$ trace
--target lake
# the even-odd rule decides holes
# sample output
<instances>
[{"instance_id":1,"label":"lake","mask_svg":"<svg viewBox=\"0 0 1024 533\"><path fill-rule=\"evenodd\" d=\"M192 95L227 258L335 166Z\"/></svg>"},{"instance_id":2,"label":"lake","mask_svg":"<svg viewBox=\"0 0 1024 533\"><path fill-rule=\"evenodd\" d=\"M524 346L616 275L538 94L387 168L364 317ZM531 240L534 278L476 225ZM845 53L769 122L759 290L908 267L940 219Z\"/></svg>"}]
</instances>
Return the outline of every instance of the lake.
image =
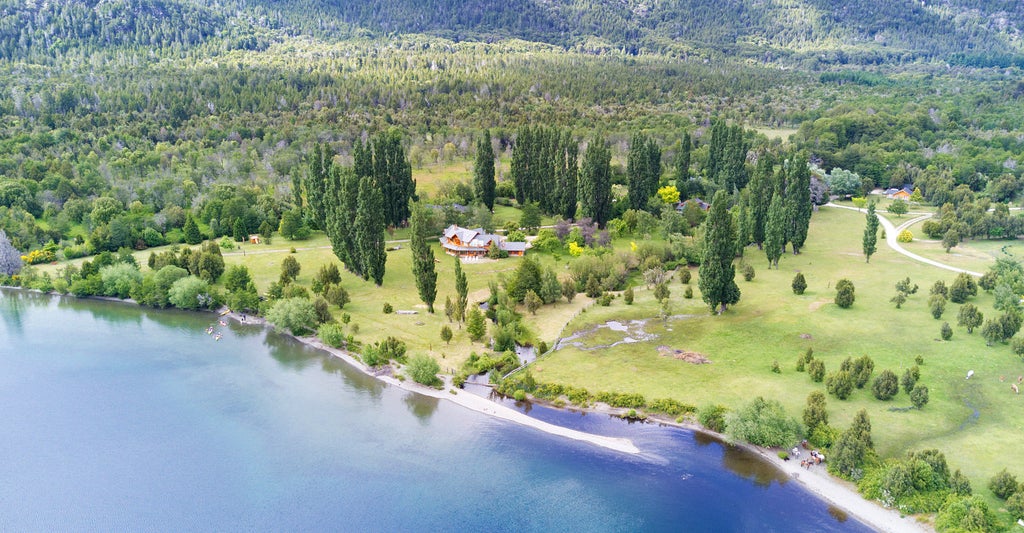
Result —
<instances>
[{"instance_id":1,"label":"lake","mask_svg":"<svg viewBox=\"0 0 1024 533\"><path fill-rule=\"evenodd\" d=\"M260 326L233 324L215 327L224 336L217 342L205 329L217 320L210 314L151 310L116 302L86 301L0 289L0 531L183 531L772 531L870 531L865 526L819 500L752 455L691 431L537 407L529 415L585 431L632 438L643 453L633 456L550 435L380 383L332 357Z\"/></svg>"}]
</instances>

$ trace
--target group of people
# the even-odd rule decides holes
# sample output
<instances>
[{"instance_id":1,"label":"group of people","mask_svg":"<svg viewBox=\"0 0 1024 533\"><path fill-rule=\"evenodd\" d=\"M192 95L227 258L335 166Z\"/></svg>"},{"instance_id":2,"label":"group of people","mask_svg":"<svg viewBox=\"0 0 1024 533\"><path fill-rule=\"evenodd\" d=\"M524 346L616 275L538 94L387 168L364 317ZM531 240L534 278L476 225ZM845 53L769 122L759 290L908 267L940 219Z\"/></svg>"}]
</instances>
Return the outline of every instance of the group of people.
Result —
<instances>
[{"instance_id":1,"label":"group of people","mask_svg":"<svg viewBox=\"0 0 1024 533\"><path fill-rule=\"evenodd\" d=\"M209 325L205 332L209 335L212 335L214 340L218 341L222 338L222 334L218 331L215 330L213 325ZM222 320L219 320L219 324L222 326L227 326L226 322Z\"/></svg>"},{"instance_id":2,"label":"group of people","mask_svg":"<svg viewBox=\"0 0 1024 533\"><path fill-rule=\"evenodd\" d=\"M821 454L811 448L810 452L810 457L801 461L800 466L808 469L812 466L821 464L825 459L824 455ZM792 449L792 454L794 458L800 457L800 450L797 446ZM800 445L806 449L810 449L810 445L807 440L803 440Z\"/></svg>"},{"instance_id":3,"label":"group of people","mask_svg":"<svg viewBox=\"0 0 1024 533\"><path fill-rule=\"evenodd\" d=\"M820 465L825 459L823 455L819 453L815 450L811 450L810 457L801 461L801 466L808 469L814 465Z\"/></svg>"}]
</instances>

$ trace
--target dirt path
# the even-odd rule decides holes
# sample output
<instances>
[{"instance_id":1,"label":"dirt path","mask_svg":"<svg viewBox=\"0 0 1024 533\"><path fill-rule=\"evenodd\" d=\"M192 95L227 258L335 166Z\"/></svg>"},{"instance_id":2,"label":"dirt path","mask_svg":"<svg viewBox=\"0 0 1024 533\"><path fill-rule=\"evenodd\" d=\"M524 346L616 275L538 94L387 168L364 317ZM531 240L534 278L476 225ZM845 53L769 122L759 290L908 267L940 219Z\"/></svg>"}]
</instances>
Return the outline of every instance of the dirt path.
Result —
<instances>
[{"instance_id":1,"label":"dirt path","mask_svg":"<svg viewBox=\"0 0 1024 533\"><path fill-rule=\"evenodd\" d=\"M913 260L932 266L959 273L966 273L972 276L981 277L982 273L975 272L950 265L926 258L904 249L897 239L899 232L923 220L930 218L932 214L915 214L915 217L903 222L898 226L894 226L893 223L884 217L880 216L878 218L886 233L886 244L895 251ZM862 212L860 208L838 205L830 202L824 206L857 211Z\"/></svg>"}]
</instances>

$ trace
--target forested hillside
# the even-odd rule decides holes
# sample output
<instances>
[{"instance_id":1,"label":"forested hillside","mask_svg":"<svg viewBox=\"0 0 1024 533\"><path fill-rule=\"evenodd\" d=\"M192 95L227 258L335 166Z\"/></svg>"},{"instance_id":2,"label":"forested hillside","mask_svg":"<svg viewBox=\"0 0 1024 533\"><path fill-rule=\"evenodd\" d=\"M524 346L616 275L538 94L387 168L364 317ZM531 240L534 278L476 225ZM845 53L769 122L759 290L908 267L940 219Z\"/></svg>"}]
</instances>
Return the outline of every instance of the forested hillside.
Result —
<instances>
[{"instance_id":1,"label":"forested hillside","mask_svg":"<svg viewBox=\"0 0 1024 533\"><path fill-rule=\"evenodd\" d=\"M347 162L357 141L397 127L415 169L467 159L478 134L488 127L507 157L520 127L539 123L560 128L579 143L596 132L608 137L616 164L622 166L633 134L643 132L661 151L666 170L675 158L684 131L693 137L692 172L706 179L708 152L705 130L716 120L746 125L751 156L774 141L755 135L754 128L785 128L825 171L840 167L882 186L934 175L982 194L997 181L1004 199L1009 177L1020 178L1023 86L1017 68L995 69L985 65L1016 61L1022 8L1014 2L828 2L821 0L620 2L550 1L476 2L469 6L438 0L429 3L232 0L214 4L188 0L139 0L22 2L0 0L0 224L21 250L38 249L50 241L75 253L178 240L184 212L234 202L239 210L262 201L261 217L249 217L248 230L279 221L313 144L322 141ZM115 201L117 217L91 215L100 197ZM223 218L211 207L200 221ZM113 221L118 239L102 239Z\"/></svg>"},{"instance_id":2,"label":"forested hillside","mask_svg":"<svg viewBox=\"0 0 1024 533\"><path fill-rule=\"evenodd\" d=\"M454 40L496 40L516 38L594 52L617 49L629 53L665 53L673 55L730 56L739 55L773 61L786 59L810 66L851 63L872 64L926 59L985 65L1019 63L1022 50L1021 30L1024 26L1024 6L1011 0L868 0L853 2L842 0L646 0L606 1L592 0L483 0L468 3L449 0L332 1L328 0L230 0L212 5L192 0L140 0L23 2L4 0L0 4L0 57L41 59L77 48L88 50L117 46L185 49L218 37L218 47L256 49L289 35L311 35L319 38L340 39L377 34L427 33Z\"/></svg>"}]
</instances>

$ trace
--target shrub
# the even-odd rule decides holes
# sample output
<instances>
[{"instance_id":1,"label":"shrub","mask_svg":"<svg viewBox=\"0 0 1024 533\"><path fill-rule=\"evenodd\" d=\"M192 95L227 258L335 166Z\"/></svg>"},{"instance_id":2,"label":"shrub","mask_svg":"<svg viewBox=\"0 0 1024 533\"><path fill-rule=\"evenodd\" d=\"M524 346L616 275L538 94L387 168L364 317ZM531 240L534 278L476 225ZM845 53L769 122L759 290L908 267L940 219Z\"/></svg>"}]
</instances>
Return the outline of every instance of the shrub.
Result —
<instances>
[{"instance_id":1,"label":"shrub","mask_svg":"<svg viewBox=\"0 0 1024 533\"><path fill-rule=\"evenodd\" d=\"M1024 358L1024 338L1014 338L1011 345L1013 352L1020 357Z\"/></svg>"},{"instance_id":2,"label":"shrub","mask_svg":"<svg viewBox=\"0 0 1024 533\"><path fill-rule=\"evenodd\" d=\"M860 389L864 387L869 380L873 372L874 366L873 360L869 356L865 355L853 361L850 370L854 380L856 388Z\"/></svg>"},{"instance_id":3,"label":"shrub","mask_svg":"<svg viewBox=\"0 0 1024 533\"><path fill-rule=\"evenodd\" d=\"M781 403L776 400L767 400L762 397L757 397L751 402L737 411L729 413L726 417L727 432L730 438L747 442L760 446L769 447L778 447L787 446L800 437L802 432L799 424L794 418L787 416Z\"/></svg>"},{"instance_id":4,"label":"shrub","mask_svg":"<svg viewBox=\"0 0 1024 533\"><path fill-rule=\"evenodd\" d=\"M693 291L692 286L687 286L687 287L684 292L684 298L688 299L692 299L693 297Z\"/></svg>"},{"instance_id":5,"label":"shrub","mask_svg":"<svg viewBox=\"0 0 1024 533\"><path fill-rule=\"evenodd\" d=\"M852 281L844 278L838 281L836 285L836 290L835 303L841 308L848 308L852 306L855 300L855 288Z\"/></svg>"},{"instance_id":6,"label":"shrub","mask_svg":"<svg viewBox=\"0 0 1024 533\"><path fill-rule=\"evenodd\" d=\"M927 386L916 385L910 393L911 401L916 408L920 409L929 402L929 392Z\"/></svg>"},{"instance_id":7,"label":"shrub","mask_svg":"<svg viewBox=\"0 0 1024 533\"><path fill-rule=\"evenodd\" d=\"M727 426L725 416L729 409L721 405L706 405L699 410L698 415L698 420L700 424L709 430L720 433L724 432Z\"/></svg>"},{"instance_id":8,"label":"shrub","mask_svg":"<svg viewBox=\"0 0 1024 533\"><path fill-rule=\"evenodd\" d=\"M624 301L627 305L632 305L634 300L634 292L632 287L628 287L623 293Z\"/></svg>"},{"instance_id":9,"label":"shrub","mask_svg":"<svg viewBox=\"0 0 1024 533\"><path fill-rule=\"evenodd\" d=\"M936 519L935 526L938 531L977 531L986 532L998 530L996 525L998 521L988 506L980 496L960 497L950 495L940 509Z\"/></svg>"},{"instance_id":10,"label":"shrub","mask_svg":"<svg viewBox=\"0 0 1024 533\"><path fill-rule=\"evenodd\" d=\"M742 271L744 280L748 282L752 281L755 277L755 270L753 266L749 264L747 264L742 267Z\"/></svg>"},{"instance_id":11,"label":"shrub","mask_svg":"<svg viewBox=\"0 0 1024 533\"><path fill-rule=\"evenodd\" d=\"M344 345L345 337L341 326L335 323L325 323L319 327L317 335L324 344L335 348L339 348Z\"/></svg>"},{"instance_id":12,"label":"shrub","mask_svg":"<svg viewBox=\"0 0 1024 533\"><path fill-rule=\"evenodd\" d=\"M305 298L287 298L276 301L266 313L266 317L269 322L280 328L288 330L295 335L300 335L314 328L317 322L316 312L313 302ZM190 278L182 278L186 280Z\"/></svg>"},{"instance_id":13,"label":"shrub","mask_svg":"<svg viewBox=\"0 0 1024 533\"><path fill-rule=\"evenodd\" d=\"M332 284L326 289L325 294L327 301L333 305L342 308L351 300L346 289L340 285L336 284Z\"/></svg>"},{"instance_id":14,"label":"shrub","mask_svg":"<svg viewBox=\"0 0 1024 533\"><path fill-rule=\"evenodd\" d=\"M935 319L940 319L945 310L946 304L946 298L940 294L935 294L929 297L928 303L931 314Z\"/></svg>"},{"instance_id":15,"label":"shrub","mask_svg":"<svg viewBox=\"0 0 1024 533\"><path fill-rule=\"evenodd\" d=\"M683 268L680 272L680 282L683 284L689 284L692 278L692 272L687 268Z\"/></svg>"},{"instance_id":16,"label":"shrub","mask_svg":"<svg viewBox=\"0 0 1024 533\"><path fill-rule=\"evenodd\" d=\"M389 302L385 302L383 305L382 310L384 314L389 314L393 313L394 310L392 306Z\"/></svg>"},{"instance_id":17,"label":"shrub","mask_svg":"<svg viewBox=\"0 0 1024 533\"><path fill-rule=\"evenodd\" d=\"M801 295L806 291L807 285L804 275L801 273L797 273L793 279L791 287L795 295Z\"/></svg>"},{"instance_id":18,"label":"shrub","mask_svg":"<svg viewBox=\"0 0 1024 533\"><path fill-rule=\"evenodd\" d=\"M446 324L442 326L440 333L441 340L448 344L449 344L453 337L453 333L450 327Z\"/></svg>"},{"instance_id":19,"label":"shrub","mask_svg":"<svg viewBox=\"0 0 1024 533\"><path fill-rule=\"evenodd\" d=\"M1013 520L1017 520L1024 519L1024 489L1022 489L1015 493L1008 498L1006 504L1006 508Z\"/></svg>"},{"instance_id":20,"label":"shrub","mask_svg":"<svg viewBox=\"0 0 1024 533\"><path fill-rule=\"evenodd\" d=\"M841 432L837 429L832 427L827 424L820 424L811 432L808 439L810 443L818 447L829 448L839 439Z\"/></svg>"},{"instance_id":21,"label":"shrub","mask_svg":"<svg viewBox=\"0 0 1024 533\"><path fill-rule=\"evenodd\" d=\"M802 415L803 422L808 432L813 432L819 425L827 425L828 421L828 417L826 407L826 399L824 394L819 391L815 391L809 394L806 402L807 404Z\"/></svg>"},{"instance_id":22,"label":"shrub","mask_svg":"<svg viewBox=\"0 0 1024 533\"><path fill-rule=\"evenodd\" d=\"M997 498L1004 500L1019 490L1019 486L1016 477L1010 473L1004 468L1001 472L997 473L989 482L988 487Z\"/></svg>"},{"instance_id":23,"label":"shrub","mask_svg":"<svg viewBox=\"0 0 1024 533\"><path fill-rule=\"evenodd\" d=\"M610 306L612 298L612 295L608 293L604 293L599 296L597 300L598 305L606 307Z\"/></svg>"},{"instance_id":24,"label":"shrub","mask_svg":"<svg viewBox=\"0 0 1024 533\"><path fill-rule=\"evenodd\" d=\"M873 385L872 390L875 397L880 400L885 401L889 400L897 394L899 390L899 381L895 373L889 370L884 370L876 379Z\"/></svg>"},{"instance_id":25,"label":"shrub","mask_svg":"<svg viewBox=\"0 0 1024 533\"><path fill-rule=\"evenodd\" d=\"M696 407L692 405L679 402L673 399L656 399L647 405L648 410L663 413L672 416L678 416L691 414L697 411Z\"/></svg>"},{"instance_id":26,"label":"shrub","mask_svg":"<svg viewBox=\"0 0 1024 533\"><path fill-rule=\"evenodd\" d=\"M920 374L918 367L915 366L906 370L901 378L900 382L901 386L905 393L909 395L918 381Z\"/></svg>"},{"instance_id":27,"label":"shrub","mask_svg":"<svg viewBox=\"0 0 1024 533\"><path fill-rule=\"evenodd\" d=\"M524 401L526 398L527 394L524 390L518 389L519 390L515 390L513 394L513 398L517 401Z\"/></svg>"},{"instance_id":28,"label":"shrub","mask_svg":"<svg viewBox=\"0 0 1024 533\"><path fill-rule=\"evenodd\" d=\"M912 242L914 237L912 232L909 230L904 230L899 233L897 237L897 241L901 243L908 243Z\"/></svg>"},{"instance_id":29,"label":"shrub","mask_svg":"<svg viewBox=\"0 0 1024 533\"><path fill-rule=\"evenodd\" d=\"M841 370L830 374L825 381L828 392L841 400L847 399L854 389L854 380L852 375L847 371Z\"/></svg>"},{"instance_id":30,"label":"shrub","mask_svg":"<svg viewBox=\"0 0 1024 533\"><path fill-rule=\"evenodd\" d=\"M437 385L440 381L436 374L440 372L440 367L436 360L424 354L416 354L410 358L407 368L410 377L418 383L430 386Z\"/></svg>"},{"instance_id":31,"label":"shrub","mask_svg":"<svg viewBox=\"0 0 1024 533\"><path fill-rule=\"evenodd\" d=\"M599 392L594 396L594 400L600 402L605 403L612 407L631 408L641 408L646 405L646 401L642 395L634 393L621 393Z\"/></svg>"},{"instance_id":32,"label":"shrub","mask_svg":"<svg viewBox=\"0 0 1024 533\"><path fill-rule=\"evenodd\" d=\"M951 327L948 322L944 322L941 328L940 333L942 340L947 341L951 339L953 335L953 331Z\"/></svg>"},{"instance_id":33,"label":"shrub","mask_svg":"<svg viewBox=\"0 0 1024 533\"><path fill-rule=\"evenodd\" d=\"M774 373L780 374L781 373L781 369L778 360L774 360L770 370Z\"/></svg>"},{"instance_id":34,"label":"shrub","mask_svg":"<svg viewBox=\"0 0 1024 533\"><path fill-rule=\"evenodd\" d=\"M916 356L915 357L915 363L918 365L922 365L924 364L924 360L923 356L919 355L918 355Z\"/></svg>"},{"instance_id":35,"label":"shrub","mask_svg":"<svg viewBox=\"0 0 1024 533\"><path fill-rule=\"evenodd\" d=\"M807 370L813 382L820 383L824 379L826 370L825 371L825 366L823 361L816 359L808 363Z\"/></svg>"}]
</instances>

